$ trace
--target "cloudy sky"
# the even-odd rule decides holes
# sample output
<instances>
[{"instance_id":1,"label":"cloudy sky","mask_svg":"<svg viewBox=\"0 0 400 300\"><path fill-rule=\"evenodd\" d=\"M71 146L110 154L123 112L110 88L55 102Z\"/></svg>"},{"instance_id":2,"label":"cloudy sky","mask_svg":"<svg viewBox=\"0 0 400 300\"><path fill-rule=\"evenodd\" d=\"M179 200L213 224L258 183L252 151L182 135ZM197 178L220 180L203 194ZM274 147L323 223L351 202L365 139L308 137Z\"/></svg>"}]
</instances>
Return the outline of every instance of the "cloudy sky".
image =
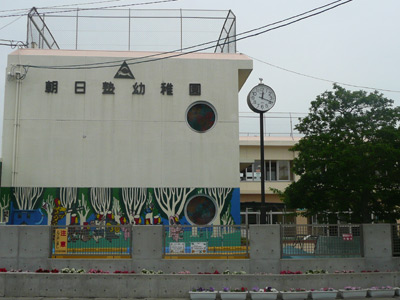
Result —
<instances>
[{"instance_id":1,"label":"cloudy sky","mask_svg":"<svg viewBox=\"0 0 400 300\"><path fill-rule=\"evenodd\" d=\"M400 105L400 41L398 33L400 29L400 0L354 0L334 9L291 25L237 42L237 51L254 58L254 70L239 95L240 132L258 133L258 121L255 114L251 113L246 103L246 96L250 89L259 82L258 78L262 77L265 83L275 90L277 97L277 104L268 114L267 127L266 132L286 134L290 132L289 112L294 119L307 113L310 103L318 95L332 88L332 81L349 85L345 88L358 90L364 87L380 90L386 97L394 100L396 105ZM237 34L249 30L294 16L335 1L309 0L178 0L176 1L130 7L137 9L191 9L232 10L237 19ZM0 11L0 39L26 41L26 16L3 17L18 12L5 10L28 9L34 6L39 8L49 6L72 4L76 7L92 7L135 4L147 2L151 0L64 0L23 0L7 1L3 0ZM0 69L5 70L8 54L14 50L9 47L0 46ZM5 71L0 73L0 117L2 120Z\"/></svg>"}]
</instances>

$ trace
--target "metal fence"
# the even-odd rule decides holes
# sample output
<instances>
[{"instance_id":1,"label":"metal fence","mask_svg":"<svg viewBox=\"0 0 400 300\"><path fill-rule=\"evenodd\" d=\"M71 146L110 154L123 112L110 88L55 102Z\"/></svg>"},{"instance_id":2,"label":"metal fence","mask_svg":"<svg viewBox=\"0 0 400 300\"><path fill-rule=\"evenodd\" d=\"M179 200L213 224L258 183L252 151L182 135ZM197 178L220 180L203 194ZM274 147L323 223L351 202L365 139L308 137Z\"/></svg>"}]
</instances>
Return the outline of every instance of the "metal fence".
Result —
<instances>
[{"instance_id":1,"label":"metal fence","mask_svg":"<svg viewBox=\"0 0 400 300\"><path fill-rule=\"evenodd\" d=\"M349 225L327 224L321 225L281 225L281 258L288 258L321 257L363 257L363 248L362 225Z\"/></svg>"},{"instance_id":2,"label":"metal fence","mask_svg":"<svg viewBox=\"0 0 400 300\"><path fill-rule=\"evenodd\" d=\"M53 49L60 49L52 34L43 19L35 8L32 8L28 14L27 37L27 48Z\"/></svg>"},{"instance_id":3,"label":"metal fence","mask_svg":"<svg viewBox=\"0 0 400 300\"><path fill-rule=\"evenodd\" d=\"M225 225L203 226L177 225L168 225L163 227L163 258L192 258L196 257L203 258L219 258L223 259L232 258L249 258L249 231L247 226L241 225Z\"/></svg>"},{"instance_id":4,"label":"metal fence","mask_svg":"<svg viewBox=\"0 0 400 300\"><path fill-rule=\"evenodd\" d=\"M392 227L392 255L395 256L400 256L400 224L393 224Z\"/></svg>"},{"instance_id":5,"label":"metal fence","mask_svg":"<svg viewBox=\"0 0 400 300\"><path fill-rule=\"evenodd\" d=\"M52 9L48 12L44 7L38 12L35 8L30 12L28 20L27 46L48 49L105 50L150 51L181 51L186 52L193 51L227 53L236 53L236 16L230 11L223 10L151 9L98 9L94 10L86 9Z\"/></svg>"},{"instance_id":6,"label":"metal fence","mask_svg":"<svg viewBox=\"0 0 400 300\"><path fill-rule=\"evenodd\" d=\"M90 257L121 258L130 258L132 253L132 225L93 225L52 226L51 231L51 258L76 257Z\"/></svg>"}]
</instances>

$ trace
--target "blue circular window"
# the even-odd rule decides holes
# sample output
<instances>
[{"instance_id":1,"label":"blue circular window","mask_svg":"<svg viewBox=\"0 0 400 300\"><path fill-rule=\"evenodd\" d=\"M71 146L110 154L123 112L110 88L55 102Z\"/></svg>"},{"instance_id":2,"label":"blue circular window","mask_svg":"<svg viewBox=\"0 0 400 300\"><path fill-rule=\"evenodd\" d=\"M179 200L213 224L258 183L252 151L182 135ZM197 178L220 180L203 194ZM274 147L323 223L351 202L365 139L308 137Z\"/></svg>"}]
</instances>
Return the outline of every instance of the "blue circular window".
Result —
<instances>
[{"instance_id":1,"label":"blue circular window","mask_svg":"<svg viewBox=\"0 0 400 300\"><path fill-rule=\"evenodd\" d=\"M197 195L188 200L185 209L185 214L186 218L191 224L196 225L207 225L212 223L215 219L217 210L215 202L212 198L206 195Z\"/></svg>"},{"instance_id":2,"label":"blue circular window","mask_svg":"<svg viewBox=\"0 0 400 300\"><path fill-rule=\"evenodd\" d=\"M215 110L212 105L206 102L194 102L188 109L186 116L187 122L194 131L202 133L207 131L211 129L215 125L216 121L216 114Z\"/></svg>"}]
</instances>

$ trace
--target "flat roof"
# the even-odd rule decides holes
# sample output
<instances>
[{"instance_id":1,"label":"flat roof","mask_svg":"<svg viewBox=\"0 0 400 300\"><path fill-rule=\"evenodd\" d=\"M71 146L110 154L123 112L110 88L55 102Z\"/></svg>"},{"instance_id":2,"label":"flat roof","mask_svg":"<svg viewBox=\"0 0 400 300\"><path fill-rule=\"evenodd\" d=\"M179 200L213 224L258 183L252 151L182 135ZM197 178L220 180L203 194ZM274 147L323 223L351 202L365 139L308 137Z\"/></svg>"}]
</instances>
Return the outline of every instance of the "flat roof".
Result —
<instances>
[{"instance_id":1,"label":"flat roof","mask_svg":"<svg viewBox=\"0 0 400 300\"><path fill-rule=\"evenodd\" d=\"M118 57L125 58L127 57L138 58L157 55L157 58L170 57L176 59L215 59L238 60L247 60L252 61L247 55L240 53L203 53L201 52L184 54L184 52L159 52L137 51L122 51L88 50L72 50L50 49L41 49L24 48L18 49L8 55L24 55L47 56L54 56L97 57Z\"/></svg>"},{"instance_id":2,"label":"flat roof","mask_svg":"<svg viewBox=\"0 0 400 300\"><path fill-rule=\"evenodd\" d=\"M279 136L267 136L265 137L264 138L264 145L267 146L292 146L296 144L301 138L301 137ZM260 145L260 137L258 136L240 136L239 139L239 145L258 146Z\"/></svg>"}]
</instances>

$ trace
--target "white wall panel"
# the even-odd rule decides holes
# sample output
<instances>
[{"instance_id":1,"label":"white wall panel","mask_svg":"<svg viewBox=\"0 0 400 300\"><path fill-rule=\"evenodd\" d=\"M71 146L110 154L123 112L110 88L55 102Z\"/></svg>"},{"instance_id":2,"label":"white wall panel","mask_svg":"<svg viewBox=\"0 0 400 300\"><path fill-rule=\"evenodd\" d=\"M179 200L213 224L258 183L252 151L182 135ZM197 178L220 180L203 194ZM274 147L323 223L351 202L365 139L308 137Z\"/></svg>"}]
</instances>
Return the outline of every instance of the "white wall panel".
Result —
<instances>
[{"instance_id":1,"label":"white wall panel","mask_svg":"<svg viewBox=\"0 0 400 300\"><path fill-rule=\"evenodd\" d=\"M142 187L238 187L239 144L238 129L238 78L240 69L248 71L252 66L252 61L245 56L233 54L193 54L161 61L129 66L136 79L114 79L118 67L84 70L54 70L30 68L21 86L20 104L20 124L18 128L17 173L16 186L50 186ZM112 61L137 57L147 53L127 52L59 51L21 49L9 55L9 70L14 63L41 65L65 65ZM6 81L3 145L3 186L11 186L12 155L15 147L13 142L16 93L16 81ZM207 101L215 107L218 117L217 125L207 133L197 133L188 126L185 119L189 105L199 100ZM45 93L45 81L58 81L58 94ZM189 96L189 83L201 83L202 96ZM86 94L74 94L74 81L86 81ZM114 82L115 95L102 94L102 82ZM162 82L173 84L173 96L160 94ZM132 95L134 82L145 84L145 95Z\"/></svg>"}]
</instances>

